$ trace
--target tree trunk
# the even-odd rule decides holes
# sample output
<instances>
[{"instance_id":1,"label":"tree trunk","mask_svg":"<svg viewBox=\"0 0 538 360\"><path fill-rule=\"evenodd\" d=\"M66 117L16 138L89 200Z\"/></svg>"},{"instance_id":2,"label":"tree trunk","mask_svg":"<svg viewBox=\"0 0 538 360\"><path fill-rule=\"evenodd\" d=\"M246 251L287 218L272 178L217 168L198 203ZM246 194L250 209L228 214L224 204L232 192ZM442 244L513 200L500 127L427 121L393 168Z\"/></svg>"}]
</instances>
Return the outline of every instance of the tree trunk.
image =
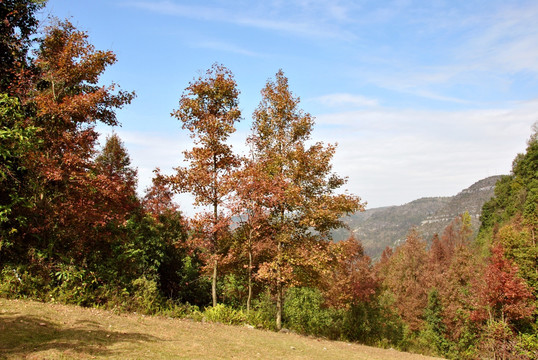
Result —
<instances>
[{"instance_id":1,"label":"tree trunk","mask_svg":"<svg viewBox=\"0 0 538 360\"><path fill-rule=\"evenodd\" d=\"M214 225L213 234L214 257L215 256L214 262L212 282L212 297L213 307L217 306L217 291L218 259L218 236L217 232L218 218L218 203L217 199L218 195L217 190L217 178L216 180L217 172L217 159L215 153L213 156L213 171L214 175L213 198L213 212L214 220L213 227Z\"/></svg>"},{"instance_id":2,"label":"tree trunk","mask_svg":"<svg viewBox=\"0 0 538 360\"><path fill-rule=\"evenodd\" d=\"M282 296L282 285L280 281L278 281L277 286L277 307L276 322L276 326L277 330L281 330L282 328L282 305L283 301Z\"/></svg>"},{"instance_id":3,"label":"tree trunk","mask_svg":"<svg viewBox=\"0 0 538 360\"><path fill-rule=\"evenodd\" d=\"M281 252L282 244L279 240L277 250L278 254L277 265L277 303L276 326L277 330L282 330L282 315L283 299L282 292L281 269Z\"/></svg>"},{"instance_id":4,"label":"tree trunk","mask_svg":"<svg viewBox=\"0 0 538 360\"><path fill-rule=\"evenodd\" d=\"M247 307L247 314L249 313L251 304L252 294L252 250L249 245L249 249L248 253L249 257L248 274L248 288Z\"/></svg>"},{"instance_id":5,"label":"tree trunk","mask_svg":"<svg viewBox=\"0 0 538 360\"><path fill-rule=\"evenodd\" d=\"M214 263L212 281L212 296L213 306L214 308L217 304L217 292L216 288L217 282L217 273L218 261L219 260L215 259Z\"/></svg>"}]
</instances>

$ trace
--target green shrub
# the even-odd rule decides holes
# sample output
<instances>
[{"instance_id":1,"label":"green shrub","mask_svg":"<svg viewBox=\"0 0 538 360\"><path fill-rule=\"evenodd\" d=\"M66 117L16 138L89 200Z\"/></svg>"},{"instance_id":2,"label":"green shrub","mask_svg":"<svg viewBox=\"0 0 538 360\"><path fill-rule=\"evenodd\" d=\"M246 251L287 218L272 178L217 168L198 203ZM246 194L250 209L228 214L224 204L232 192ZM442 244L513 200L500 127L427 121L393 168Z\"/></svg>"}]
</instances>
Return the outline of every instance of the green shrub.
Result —
<instances>
[{"instance_id":1,"label":"green shrub","mask_svg":"<svg viewBox=\"0 0 538 360\"><path fill-rule=\"evenodd\" d=\"M154 280L148 279L144 276L143 276L132 281L133 292L132 293L132 301L131 310L138 311L147 314L154 314L159 312L162 307L162 298L160 292L158 283Z\"/></svg>"},{"instance_id":2,"label":"green shrub","mask_svg":"<svg viewBox=\"0 0 538 360\"><path fill-rule=\"evenodd\" d=\"M0 274L0 296L8 298L30 298L40 300L47 300L47 293L49 288L47 279L42 276L32 274L26 267L20 266L15 268L7 267L3 268Z\"/></svg>"},{"instance_id":3,"label":"green shrub","mask_svg":"<svg viewBox=\"0 0 538 360\"><path fill-rule=\"evenodd\" d=\"M404 350L408 344L406 335L408 331L403 321L397 312L394 306L394 296L389 292L386 291L379 294L370 304L375 309L374 318L378 324L376 337L379 339L376 344L384 348L393 347Z\"/></svg>"},{"instance_id":4,"label":"green shrub","mask_svg":"<svg viewBox=\"0 0 538 360\"><path fill-rule=\"evenodd\" d=\"M357 302L345 310L342 310L342 323L339 327L341 332L341 337L349 341L356 341L365 344L372 345L376 345L384 339L389 345L392 341L392 337L388 337L398 330L394 329L390 329L386 328L392 324L389 319L383 319L383 314L376 300L369 302Z\"/></svg>"},{"instance_id":5,"label":"green shrub","mask_svg":"<svg viewBox=\"0 0 538 360\"><path fill-rule=\"evenodd\" d=\"M214 307L209 307L204 310L203 315L203 319L210 322L217 322L230 325L238 325L247 323L247 317L245 313L241 310L237 310L229 306L222 304L218 304Z\"/></svg>"},{"instance_id":6,"label":"green shrub","mask_svg":"<svg viewBox=\"0 0 538 360\"><path fill-rule=\"evenodd\" d=\"M538 334L534 333L532 334L519 334L516 345L516 353L523 359L538 359Z\"/></svg>"},{"instance_id":7,"label":"green shrub","mask_svg":"<svg viewBox=\"0 0 538 360\"><path fill-rule=\"evenodd\" d=\"M417 343L421 349L421 353L429 355L437 355L444 356L448 354L451 347L450 343L446 337L446 327L442 318L443 309L438 290L434 288L428 293L428 304L424 314L425 314L425 326L420 332L417 339Z\"/></svg>"},{"instance_id":8,"label":"green shrub","mask_svg":"<svg viewBox=\"0 0 538 360\"><path fill-rule=\"evenodd\" d=\"M93 305L94 307L107 309L111 310L115 312L121 312L130 311L129 309L131 302L130 295L127 289L116 286L109 284L104 284L95 290L95 301Z\"/></svg>"},{"instance_id":9,"label":"green shrub","mask_svg":"<svg viewBox=\"0 0 538 360\"><path fill-rule=\"evenodd\" d=\"M94 304L96 299L96 290L99 285L96 274L90 271L79 269L72 265L66 265L62 264L50 275L54 280L51 292L50 293L50 300L68 304L73 304L85 306L90 306Z\"/></svg>"},{"instance_id":10,"label":"green shrub","mask_svg":"<svg viewBox=\"0 0 538 360\"><path fill-rule=\"evenodd\" d=\"M235 307L239 307L246 302L246 299L248 291L247 287L245 286L246 280L237 275L233 274L226 274L219 283L219 287L221 290L223 302L228 305Z\"/></svg>"},{"instance_id":11,"label":"green shrub","mask_svg":"<svg viewBox=\"0 0 538 360\"><path fill-rule=\"evenodd\" d=\"M251 310L248 314L248 321L251 325L262 328L270 330L276 330L276 305L272 299L269 291L261 293L258 298L254 299L252 302Z\"/></svg>"},{"instance_id":12,"label":"green shrub","mask_svg":"<svg viewBox=\"0 0 538 360\"><path fill-rule=\"evenodd\" d=\"M167 316L174 318L186 318L190 317L192 318L194 314L200 313L198 306L187 303L182 303L168 299L159 313L159 315Z\"/></svg>"},{"instance_id":13,"label":"green shrub","mask_svg":"<svg viewBox=\"0 0 538 360\"><path fill-rule=\"evenodd\" d=\"M301 333L322 336L327 336L332 333L333 321L330 311L323 306L324 301L322 293L317 289L302 287L300 288L291 288L287 291L284 303L283 311L285 323L287 327Z\"/></svg>"}]
</instances>

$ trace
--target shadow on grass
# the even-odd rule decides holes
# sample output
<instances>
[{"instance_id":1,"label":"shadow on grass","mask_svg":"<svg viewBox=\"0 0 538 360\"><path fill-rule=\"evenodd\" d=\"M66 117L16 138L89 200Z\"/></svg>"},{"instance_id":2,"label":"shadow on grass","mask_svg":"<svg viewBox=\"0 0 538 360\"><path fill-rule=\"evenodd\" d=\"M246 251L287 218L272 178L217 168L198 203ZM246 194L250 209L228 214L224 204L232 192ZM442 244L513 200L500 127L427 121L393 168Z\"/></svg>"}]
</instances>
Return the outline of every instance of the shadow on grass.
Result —
<instances>
[{"instance_id":1,"label":"shadow on grass","mask_svg":"<svg viewBox=\"0 0 538 360\"><path fill-rule=\"evenodd\" d=\"M79 322L72 327L68 326L60 326L45 319L33 316L23 316L16 313L3 313L0 317L0 359L8 357L24 357L30 353L53 350L75 354L94 356L111 356L114 352L107 348L113 344L121 342L150 342L160 340L153 336L139 333L110 331L99 327L97 323L90 321Z\"/></svg>"}]
</instances>

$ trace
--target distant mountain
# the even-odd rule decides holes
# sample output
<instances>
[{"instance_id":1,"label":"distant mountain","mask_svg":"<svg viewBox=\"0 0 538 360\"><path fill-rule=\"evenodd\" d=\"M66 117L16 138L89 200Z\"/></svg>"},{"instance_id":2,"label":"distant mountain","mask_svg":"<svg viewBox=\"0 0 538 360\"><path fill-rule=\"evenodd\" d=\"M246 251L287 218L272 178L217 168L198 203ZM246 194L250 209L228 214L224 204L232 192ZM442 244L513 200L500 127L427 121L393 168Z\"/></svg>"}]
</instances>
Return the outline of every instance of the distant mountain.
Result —
<instances>
[{"instance_id":1,"label":"distant mountain","mask_svg":"<svg viewBox=\"0 0 538 360\"><path fill-rule=\"evenodd\" d=\"M373 258L378 258L386 246L395 246L404 240L408 232L412 227L416 227L426 240L430 243L432 236L436 233L441 234L445 227L457 216L467 211L471 215L473 230L477 231L480 225L479 219L483 204L493 196L495 184L501 176L493 176L479 181L452 197L440 197L422 198L403 205L369 209L345 218L344 220L351 230L361 241L367 254ZM350 234L348 230L340 230L334 234L336 240L342 240Z\"/></svg>"}]
</instances>

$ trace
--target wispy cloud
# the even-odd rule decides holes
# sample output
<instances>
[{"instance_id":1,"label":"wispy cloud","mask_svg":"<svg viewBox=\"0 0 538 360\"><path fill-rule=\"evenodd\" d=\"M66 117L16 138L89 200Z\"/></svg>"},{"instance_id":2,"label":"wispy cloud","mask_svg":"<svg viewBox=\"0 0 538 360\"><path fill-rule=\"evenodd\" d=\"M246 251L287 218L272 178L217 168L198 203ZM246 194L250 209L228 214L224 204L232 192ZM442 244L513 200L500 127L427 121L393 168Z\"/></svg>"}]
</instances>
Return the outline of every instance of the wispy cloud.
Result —
<instances>
[{"instance_id":1,"label":"wispy cloud","mask_svg":"<svg viewBox=\"0 0 538 360\"><path fill-rule=\"evenodd\" d=\"M198 6L184 5L169 1L135 1L133 2L126 2L122 5L162 14L202 20L234 24L240 26L273 31L307 37L322 38L332 38L349 39L355 36L351 33L341 28L336 22L326 21L327 13L318 14L317 18L308 16L292 16L297 14L288 8L286 12L273 13L264 8L233 6L224 7L212 6ZM344 9L327 3L325 7L329 10L328 14L342 19L346 13Z\"/></svg>"},{"instance_id":2,"label":"wispy cloud","mask_svg":"<svg viewBox=\"0 0 538 360\"><path fill-rule=\"evenodd\" d=\"M356 95L344 93L337 93L335 94L329 94L314 98L311 101L319 102L323 105L330 107L367 107L378 106L379 104L377 99L370 98L360 95Z\"/></svg>"},{"instance_id":3,"label":"wispy cloud","mask_svg":"<svg viewBox=\"0 0 538 360\"><path fill-rule=\"evenodd\" d=\"M202 42L197 42L192 45L195 47L202 48L220 51L238 54L247 56L252 57L263 57L264 55L260 53L255 52L230 43L218 41L200 41Z\"/></svg>"},{"instance_id":4,"label":"wispy cloud","mask_svg":"<svg viewBox=\"0 0 538 360\"><path fill-rule=\"evenodd\" d=\"M399 41L383 37L373 38L364 45L369 57L362 56L352 74L355 78L385 89L422 98L452 103L483 106L489 95L495 92L500 99L504 93L507 100L513 100L514 93L510 90L518 86L521 79L538 79L538 27L535 22L538 17L538 2L512 2L492 1L491 6L483 7L473 1L464 7L449 3L421 5L405 1L395 5L368 8L355 30L377 34L375 28L384 29L391 23L389 35L398 40L397 28L407 35Z\"/></svg>"},{"instance_id":5,"label":"wispy cloud","mask_svg":"<svg viewBox=\"0 0 538 360\"><path fill-rule=\"evenodd\" d=\"M291 67L298 77L309 80L315 77L320 90L306 95L310 102L317 102L333 113L316 116L321 133L314 132L315 139L340 144L335 156L335 172L349 176L349 189L375 206L398 204L426 195L451 195L483 177L509 171L512 160L518 151L522 151L538 112L538 101L520 102L536 95L536 86L533 82L538 75L538 3L531 1L508 2L493 0L486 6L481 2L423 2L400 0L382 2L343 0L270 0L262 2L209 0L204 2L161 0L124 2L127 7L143 10L137 13L158 13L175 25L179 18L189 24L199 47L250 57L248 62L243 58L236 60L234 70L247 63L248 72L238 73L242 78L254 72L269 73L266 67ZM176 139L168 141L165 135L147 138L147 134L126 134L126 140L141 171L149 174L155 165L167 170L181 164L181 149L169 152ZM287 59L274 55L269 61L256 50L268 53L281 50L280 44L286 46ZM245 80L244 99L254 99L259 90L259 82L251 81L257 88L249 88ZM234 149L242 150L245 134L234 134ZM248 108L256 104L241 104Z\"/></svg>"},{"instance_id":6,"label":"wispy cloud","mask_svg":"<svg viewBox=\"0 0 538 360\"><path fill-rule=\"evenodd\" d=\"M510 108L495 108L480 110L444 111L378 108L317 116L317 125L324 125L322 133L314 131L314 139L339 143L334 160L334 168L337 173L349 176L348 188L369 202L371 207L400 204L425 196L435 196L452 195L482 178L509 172L513 158L520 152L524 150L538 111L538 100L516 104Z\"/></svg>"},{"instance_id":7,"label":"wispy cloud","mask_svg":"<svg viewBox=\"0 0 538 360\"><path fill-rule=\"evenodd\" d=\"M528 71L538 73L538 28L535 23L538 16L538 3L532 2L523 6L505 6L480 23L481 31L477 31L468 41L463 43L460 51L462 59L474 63L485 71L505 71L509 72Z\"/></svg>"},{"instance_id":8,"label":"wispy cloud","mask_svg":"<svg viewBox=\"0 0 538 360\"><path fill-rule=\"evenodd\" d=\"M334 159L334 171L341 175L349 177L348 189L368 201L371 207L400 204L425 196L453 195L478 180L487 176L508 173L513 159L517 153L523 151L538 109L538 100L518 103L509 108L495 108L479 110L445 111L402 109L375 107L354 111L340 112L317 116L313 140L339 144ZM174 167L184 165L182 151L192 146L192 141L185 132L171 135L124 131L120 128L116 131L124 141L133 160L133 165L138 168L140 181L139 187L140 193L151 184L152 170L159 166L165 173L172 173ZM230 140L236 153L246 152L245 140L249 132L245 130L233 134ZM191 197L182 197L181 208L191 215L194 211Z\"/></svg>"}]
</instances>

